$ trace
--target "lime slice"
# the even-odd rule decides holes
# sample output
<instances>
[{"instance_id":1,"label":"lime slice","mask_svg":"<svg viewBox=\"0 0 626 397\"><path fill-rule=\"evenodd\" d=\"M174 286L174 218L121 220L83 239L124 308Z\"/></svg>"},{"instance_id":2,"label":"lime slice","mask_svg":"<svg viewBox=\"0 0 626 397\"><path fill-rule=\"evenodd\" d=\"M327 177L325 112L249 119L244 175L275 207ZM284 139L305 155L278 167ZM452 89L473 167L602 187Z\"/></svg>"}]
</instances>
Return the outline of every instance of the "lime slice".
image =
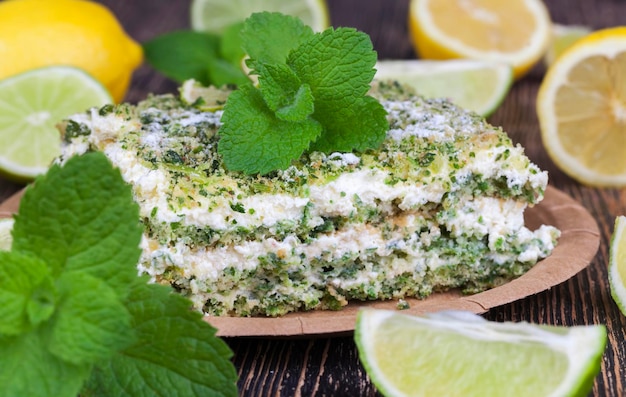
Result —
<instances>
[{"instance_id":1,"label":"lime slice","mask_svg":"<svg viewBox=\"0 0 626 397\"><path fill-rule=\"evenodd\" d=\"M615 225L610 244L609 265L609 282L611 289L611 293L614 300L624 315L626 315L626 226L626 216L618 216L615 221Z\"/></svg>"},{"instance_id":2,"label":"lime slice","mask_svg":"<svg viewBox=\"0 0 626 397\"><path fill-rule=\"evenodd\" d=\"M10 250L12 243L12 237L11 232L13 227L14 221L12 218L0 218L0 250Z\"/></svg>"},{"instance_id":3,"label":"lime slice","mask_svg":"<svg viewBox=\"0 0 626 397\"><path fill-rule=\"evenodd\" d=\"M470 312L442 312L419 317L389 311L369 309L359 312L355 332L355 339L361 360L371 379L381 393L387 396L509 396L548 396L587 395L599 370L606 341L606 330L604 326L559 327L535 325L527 323L504 323L490 322Z\"/></svg>"},{"instance_id":4,"label":"lime slice","mask_svg":"<svg viewBox=\"0 0 626 397\"><path fill-rule=\"evenodd\" d=\"M437 98L447 98L458 105L486 117L495 111L502 102L509 91L513 81L513 71L510 66L503 64L471 60L430 61L426 60L382 60L377 63L375 79L382 80L394 80L408 85L414 88L416 92L426 97Z\"/></svg>"},{"instance_id":5,"label":"lime slice","mask_svg":"<svg viewBox=\"0 0 626 397\"><path fill-rule=\"evenodd\" d=\"M206 87L192 79L188 79L179 87L180 99L186 104L190 106L194 106L200 110L214 112L223 108L230 93L230 91L217 88L213 86Z\"/></svg>"},{"instance_id":6,"label":"lime slice","mask_svg":"<svg viewBox=\"0 0 626 397\"><path fill-rule=\"evenodd\" d=\"M253 13L263 11L279 12L297 17L316 31L321 31L327 28L330 23L327 6L324 0L253 0L193 0L190 9L191 25L194 30L211 32L220 34L229 26L237 22L243 21Z\"/></svg>"},{"instance_id":7,"label":"lime slice","mask_svg":"<svg viewBox=\"0 0 626 397\"><path fill-rule=\"evenodd\" d=\"M90 107L112 103L111 97L106 89L91 76L77 68L62 66L56 66L37 69L19 74L0 81L0 173L9 178L20 182L29 181L39 174L44 173L52 161L60 152L60 135L55 125L65 117L85 110Z\"/></svg>"},{"instance_id":8,"label":"lime slice","mask_svg":"<svg viewBox=\"0 0 626 397\"><path fill-rule=\"evenodd\" d=\"M544 61L545 65L549 66L553 64L557 57L573 44L579 39L591 33L591 28L579 25L569 25L553 24L552 29L552 37L548 48L544 56Z\"/></svg>"}]
</instances>

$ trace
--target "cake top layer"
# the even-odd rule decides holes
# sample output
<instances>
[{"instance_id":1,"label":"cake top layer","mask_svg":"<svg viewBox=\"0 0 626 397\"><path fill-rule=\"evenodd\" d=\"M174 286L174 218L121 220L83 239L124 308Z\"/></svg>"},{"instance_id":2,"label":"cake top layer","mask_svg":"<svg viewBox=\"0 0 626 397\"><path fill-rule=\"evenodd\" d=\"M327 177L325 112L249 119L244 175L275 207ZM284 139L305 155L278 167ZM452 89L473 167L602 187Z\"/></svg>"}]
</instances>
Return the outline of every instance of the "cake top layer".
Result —
<instances>
[{"instance_id":1,"label":"cake top layer","mask_svg":"<svg viewBox=\"0 0 626 397\"><path fill-rule=\"evenodd\" d=\"M502 129L491 126L480 116L457 107L444 99L425 99L393 84L379 83L371 93L380 100L388 114L390 128L387 138L379 149L360 153L329 153L313 152L304 155L289 168L262 176L252 176L226 170L217 151L221 111L210 106L211 99L196 99L193 104L172 95L154 95L134 106L125 104L71 116L62 127L65 139L64 157L90 150L101 150L120 168L126 181L132 184L144 217L153 217L162 222L178 222L208 226L218 230L243 227L268 227L302 214L305 206L313 218L347 216L361 209L388 203L407 211L431 203L438 203L446 193L512 198L531 204L541 201L548 175L530 162L519 145L515 147ZM217 92L221 98L228 92Z\"/></svg>"}]
</instances>

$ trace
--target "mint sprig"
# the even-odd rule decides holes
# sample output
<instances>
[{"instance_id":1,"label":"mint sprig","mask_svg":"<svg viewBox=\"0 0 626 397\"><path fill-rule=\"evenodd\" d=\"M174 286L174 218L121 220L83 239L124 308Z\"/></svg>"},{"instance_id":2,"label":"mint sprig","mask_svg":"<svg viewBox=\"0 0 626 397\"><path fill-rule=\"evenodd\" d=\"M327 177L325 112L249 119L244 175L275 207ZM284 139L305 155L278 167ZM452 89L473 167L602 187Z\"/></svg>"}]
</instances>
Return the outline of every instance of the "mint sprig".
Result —
<instances>
[{"instance_id":1,"label":"mint sprig","mask_svg":"<svg viewBox=\"0 0 626 397\"><path fill-rule=\"evenodd\" d=\"M142 232L137 205L133 202L130 188L101 152L70 158L64 167L54 166L26 190L14 223L12 251L0 253L0 352L0 396L77 396L99 395L140 396L163 394L186 396L207 395L236 395L236 373L229 359L232 353L221 339L215 337L215 330L190 308L190 300L172 292L170 287L147 283L147 277L138 277L136 267L141 252L138 247Z\"/></svg>"},{"instance_id":2,"label":"mint sprig","mask_svg":"<svg viewBox=\"0 0 626 397\"><path fill-rule=\"evenodd\" d=\"M367 35L352 28L330 28L321 33L314 33L298 19L277 13L255 13L245 21L241 34L243 48L250 57L247 64L258 77L258 87L247 85L230 95L224 109L218 150L230 170L264 174L277 169L284 169L308 150L351 152L377 148L384 139L388 126L385 110L379 102L367 94L373 76L377 56Z\"/></svg>"}]
</instances>

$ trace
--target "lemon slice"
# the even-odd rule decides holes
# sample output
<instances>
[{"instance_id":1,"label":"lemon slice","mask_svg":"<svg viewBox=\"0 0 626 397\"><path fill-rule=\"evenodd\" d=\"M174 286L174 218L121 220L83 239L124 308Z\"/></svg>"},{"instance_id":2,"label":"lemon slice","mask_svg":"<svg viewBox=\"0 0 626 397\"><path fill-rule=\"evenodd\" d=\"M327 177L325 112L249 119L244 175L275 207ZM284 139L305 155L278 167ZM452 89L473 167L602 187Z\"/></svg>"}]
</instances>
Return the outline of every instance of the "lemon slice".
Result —
<instances>
[{"instance_id":1,"label":"lemon slice","mask_svg":"<svg viewBox=\"0 0 626 397\"><path fill-rule=\"evenodd\" d=\"M563 53L548 70L540 87L537 100L537 111L544 145L551 158L565 173L582 183L595 186L626 186L626 26L596 31L578 41Z\"/></svg>"},{"instance_id":2,"label":"lemon slice","mask_svg":"<svg viewBox=\"0 0 626 397\"><path fill-rule=\"evenodd\" d=\"M618 216L615 221L615 225L610 244L609 263L609 282L611 289L611 293L614 300L624 315L626 315L626 216Z\"/></svg>"},{"instance_id":3,"label":"lemon slice","mask_svg":"<svg viewBox=\"0 0 626 397\"><path fill-rule=\"evenodd\" d=\"M527 323L504 323L490 322L469 312L441 312L422 317L410 316L387 310L362 310L358 315L355 336L360 358L374 384L384 396L456 396L475 397L504 396L548 396L587 395L600 368L601 360L606 343L606 330L604 326L559 327L535 325Z\"/></svg>"},{"instance_id":4,"label":"lemon slice","mask_svg":"<svg viewBox=\"0 0 626 397\"><path fill-rule=\"evenodd\" d=\"M284 14L297 17L316 31L321 31L327 28L330 22L327 6L325 0L253 0L193 0L190 8L191 26L193 30L221 33L228 27L233 24L244 20L253 13L263 11L280 12Z\"/></svg>"},{"instance_id":5,"label":"lemon slice","mask_svg":"<svg viewBox=\"0 0 626 397\"><path fill-rule=\"evenodd\" d=\"M379 80L394 80L408 85L414 88L416 92L426 97L447 98L457 105L475 112L483 116L487 116L494 112L504 99L512 84L513 80L512 68L507 64L469 60L429 61L416 60L382 60L377 63L375 78Z\"/></svg>"},{"instance_id":6,"label":"lemon slice","mask_svg":"<svg viewBox=\"0 0 626 397\"><path fill-rule=\"evenodd\" d=\"M544 62L548 67L553 64L556 59L560 55L568 48L572 45L579 39L589 34L592 30L588 27L580 25L571 25L553 24L552 29L552 37L550 41L550 44L544 56Z\"/></svg>"},{"instance_id":7,"label":"lemon slice","mask_svg":"<svg viewBox=\"0 0 626 397\"><path fill-rule=\"evenodd\" d=\"M61 66L55 66L37 69L19 74L0 81L0 173L11 179L22 182L31 180L37 175L45 172L54 158L60 153L60 135L55 126L64 117L83 111L90 107L112 103L112 99L106 88L88 74L77 68Z\"/></svg>"},{"instance_id":8,"label":"lemon slice","mask_svg":"<svg viewBox=\"0 0 626 397\"><path fill-rule=\"evenodd\" d=\"M416 50L421 58L431 59L467 58L506 63L513 67L516 79L521 77L542 57L550 42L552 24L547 9L541 0L482 0L478 1L456 0L410 0L409 25L411 37Z\"/></svg>"},{"instance_id":9,"label":"lemon slice","mask_svg":"<svg viewBox=\"0 0 626 397\"><path fill-rule=\"evenodd\" d=\"M10 250L12 243L12 237L11 232L13 227L14 221L12 218L0 218L0 250Z\"/></svg>"}]
</instances>

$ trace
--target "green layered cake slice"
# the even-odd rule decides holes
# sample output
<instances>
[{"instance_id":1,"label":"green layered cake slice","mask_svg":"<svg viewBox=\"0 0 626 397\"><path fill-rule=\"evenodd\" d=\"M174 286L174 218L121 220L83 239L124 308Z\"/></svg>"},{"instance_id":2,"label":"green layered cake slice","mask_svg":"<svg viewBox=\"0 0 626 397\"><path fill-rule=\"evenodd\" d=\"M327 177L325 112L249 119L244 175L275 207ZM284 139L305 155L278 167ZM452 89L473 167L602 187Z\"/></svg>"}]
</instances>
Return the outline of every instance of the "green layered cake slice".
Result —
<instances>
[{"instance_id":1,"label":"green layered cake slice","mask_svg":"<svg viewBox=\"0 0 626 397\"><path fill-rule=\"evenodd\" d=\"M152 96L135 106L126 104L94 110L68 118L61 126L65 141L61 161L69 156L95 150L104 152L132 186L145 228L139 272L149 274L155 282L168 283L193 300L195 307L207 314L219 316L278 316L289 312L316 309L339 309L351 300L399 299L406 297L425 297L436 291L459 288L469 294L499 285L519 276L552 251L560 232L549 225L530 231L524 224L523 211L542 200L548 175L528 160L520 146L514 146L504 131L444 100L427 100L392 85L379 84L374 92L388 113L389 132L381 148L363 153L308 153L286 169L262 176L226 171L217 150L221 111L202 100L190 102L171 95Z\"/></svg>"}]
</instances>

